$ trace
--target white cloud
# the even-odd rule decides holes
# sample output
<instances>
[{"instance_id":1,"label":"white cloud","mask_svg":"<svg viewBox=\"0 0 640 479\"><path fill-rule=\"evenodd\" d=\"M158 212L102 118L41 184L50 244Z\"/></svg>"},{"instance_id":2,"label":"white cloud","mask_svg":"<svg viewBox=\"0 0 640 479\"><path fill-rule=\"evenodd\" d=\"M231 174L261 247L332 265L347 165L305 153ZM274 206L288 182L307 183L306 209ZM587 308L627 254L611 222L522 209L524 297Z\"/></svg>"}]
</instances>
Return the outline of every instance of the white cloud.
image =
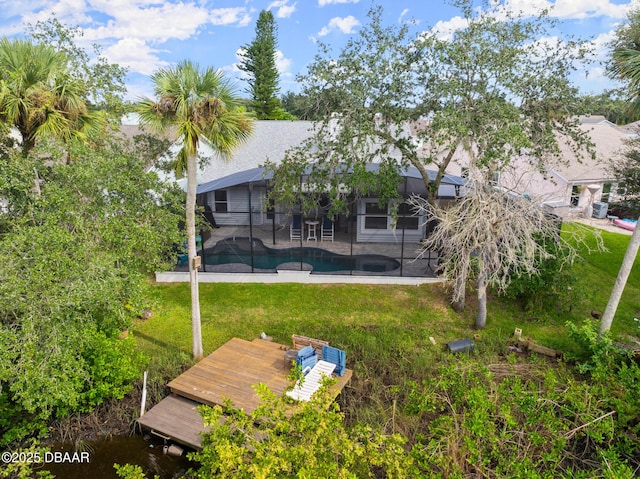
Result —
<instances>
[{"instance_id":1,"label":"white cloud","mask_svg":"<svg viewBox=\"0 0 640 479\"><path fill-rule=\"evenodd\" d=\"M6 2L3 1L0 5L2 16L21 15L21 22L34 24L39 21L48 21L54 14L60 22L70 25L76 25L85 23L91 20L85 13L87 8L84 0L37 1L27 2L18 2L10 0Z\"/></svg>"},{"instance_id":2,"label":"white cloud","mask_svg":"<svg viewBox=\"0 0 640 479\"><path fill-rule=\"evenodd\" d=\"M114 2L101 0L100 5L96 5L107 15L112 18L105 24L96 28L85 28L85 37L90 39L121 38L133 38L149 41L164 42L170 39L187 39L196 33L198 28L208 21L208 13L206 9L198 7L193 4L173 4L169 2L146 7L120 0Z\"/></svg>"},{"instance_id":3,"label":"white cloud","mask_svg":"<svg viewBox=\"0 0 640 479\"><path fill-rule=\"evenodd\" d=\"M322 7L326 5L333 4L359 3L359 0L318 0L318 4Z\"/></svg>"},{"instance_id":4,"label":"white cloud","mask_svg":"<svg viewBox=\"0 0 640 479\"><path fill-rule=\"evenodd\" d=\"M220 26L236 24L239 26L246 26L251 22L251 18L245 7L236 7L234 8L223 8L215 9L210 12L210 20L213 25Z\"/></svg>"},{"instance_id":5,"label":"white cloud","mask_svg":"<svg viewBox=\"0 0 640 479\"><path fill-rule=\"evenodd\" d=\"M337 29L341 31L342 33L347 34L353 33L355 27L359 26L360 22L354 17L350 15L346 17L335 17L330 20L328 25L322 28L320 32L318 32L318 36L326 36L331 32Z\"/></svg>"},{"instance_id":6,"label":"white cloud","mask_svg":"<svg viewBox=\"0 0 640 479\"><path fill-rule=\"evenodd\" d=\"M289 5L289 0L277 0L270 3L266 10L277 9L276 17L281 18L288 18L295 12L296 8L297 2L295 2L291 5Z\"/></svg>"},{"instance_id":7,"label":"white cloud","mask_svg":"<svg viewBox=\"0 0 640 479\"><path fill-rule=\"evenodd\" d=\"M447 21L438 21L434 26L429 32L442 40L451 40L455 32L468 26L468 22L464 17L456 16Z\"/></svg>"},{"instance_id":8,"label":"white cloud","mask_svg":"<svg viewBox=\"0 0 640 479\"><path fill-rule=\"evenodd\" d=\"M580 19L601 17L620 18L624 18L629 8L630 4L619 4L615 3L611 0L589 0L588 2L584 0L557 0L554 2L547 0L510 0L505 3L505 8L512 12L522 12L526 15L533 15L537 14L544 9L549 9L551 16L563 19Z\"/></svg>"},{"instance_id":9,"label":"white cloud","mask_svg":"<svg viewBox=\"0 0 640 479\"><path fill-rule=\"evenodd\" d=\"M127 38L129 39L122 39L113 45L109 47L103 52L105 57L111 62L126 67L131 71L145 75L150 75L155 72L158 68L167 67L168 63L159 59L158 55L159 51L151 48L141 39Z\"/></svg>"},{"instance_id":10,"label":"white cloud","mask_svg":"<svg viewBox=\"0 0 640 479\"><path fill-rule=\"evenodd\" d=\"M277 69L281 77L282 76L291 76L292 74L290 70L292 64L292 60L284 56L283 51L282 53L279 49L276 53L276 57L275 61Z\"/></svg>"}]
</instances>

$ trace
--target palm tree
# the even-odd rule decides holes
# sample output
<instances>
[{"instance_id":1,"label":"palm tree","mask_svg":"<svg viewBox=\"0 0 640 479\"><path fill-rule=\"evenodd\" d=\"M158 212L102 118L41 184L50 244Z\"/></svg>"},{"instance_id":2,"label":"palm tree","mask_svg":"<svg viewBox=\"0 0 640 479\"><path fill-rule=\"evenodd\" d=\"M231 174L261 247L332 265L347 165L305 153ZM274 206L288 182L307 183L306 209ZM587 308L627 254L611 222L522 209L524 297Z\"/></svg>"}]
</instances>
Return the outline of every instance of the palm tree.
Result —
<instances>
[{"instance_id":1,"label":"palm tree","mask_svg":"<svg viewBox=\"0 0 640 479\"><path fill-rule=\"evenodd\" d=\"M155 100L144 98L138 102L137 109L141 123L159 132L165 132L171 127L175 128L177 139L181 140L182 146L175 164L175 169L179 177L185 170L187 175L186 215L188 260L191 286L192 346L194 360L200 360L203 355L201 331L197 269L194 263L196 256L195 229L195 214L197 175L197 156L199 142L206 139L213 148L224 157L228 157L235 147L247 139L252 130L252 121L240 108L240 98L235 93L229 82L225 80L221 72L209 67L201 71L197 64L186 60L179 63L175 68L161 69L151 76L154 86Z\"/></svg>"},{"instance_id":2,"label":"palm tree","mask_svg":"<svg viewBox=\"0 0 640 479\"><path fill-rule=\"evenodd\" d=\"M86 90L82 82L73 76L68 69L68 59L64 53L57 51L48 44L38 44L18 39L11 40L6 38L0 39L0 120L6 125L16 128L20 132L22 143L22 152L25 157L34 147L38 139L46 137L54 137L62 140L66 143L75 137L84 137L88 131L102 124L100 114L89 110L86 99Z\"/></svg>"},{"instance_id":3,"label":"palm tree","mask_svg":"<svg viewBox=\"0 0 640 479\"><path fill-rule=\"evenodd\" d=\"M612 68L612 72L614 76L627 82L629 91L631 95L631 99L629 107L634 112L640 111L640 51L635 49L621 48L613 51L612 57L613 59Z\"/></svg>"}]
</instances>

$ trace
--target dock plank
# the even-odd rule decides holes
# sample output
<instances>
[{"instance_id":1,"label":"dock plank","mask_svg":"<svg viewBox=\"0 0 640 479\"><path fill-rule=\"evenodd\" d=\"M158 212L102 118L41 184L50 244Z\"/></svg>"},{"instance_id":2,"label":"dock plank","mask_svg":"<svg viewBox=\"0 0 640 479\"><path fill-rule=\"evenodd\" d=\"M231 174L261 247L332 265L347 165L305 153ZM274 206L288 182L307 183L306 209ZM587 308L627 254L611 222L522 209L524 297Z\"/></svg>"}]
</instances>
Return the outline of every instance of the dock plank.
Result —
<instances>
[{"instance_id":1,"label":"dock plank","mask_svg":"<svg viewBox=\"0 0 640 479\"><path fill-rule=\"evenodd\" d=\"M225 399L231 400L233 405L250 413L259 405L259 400L252 386L263 383L280 395L289 384L286 378L289 368L284 359L285 347L268 341L260 340L248 341L237 338L233 338L168 384L173 393L208 405L223 404Z\"/></svg>"},{"instance_id":2,"label":"dock plank","mask_svg":"<svg viewBox=\"0 0 640 479\"><path fill-rule=\"evenodd\" d=\"M201 439L200 432L204 430L203 421L196 408L199 404L216 405L224 405L226 399L230 400L233 406L250 414L260 405L260 401L252 386L262 382L276 394L281 395L290 384L287 377L291 369L284 356L287 347L273 342L260 339L250 341L234 338L167 384L172 393L137 420L140 425L153 431L158 434L195 449L201 448ZM350 380L353 372L347 368L343 376L337 378L337 383L332 387L336 397Z\"/></svg>"},{"instance_id":3,"label":"dock plank","mask_svg":"<svg viewBox=\"0 0 640 479\"><path fill-rule=\"evenodd\" d=\"M194 401L171 394L138 419L139 424L154 433L195 449L201 449L201 432L206 431L202 418L196 408L199 404Z\"/></svg>"}]
</instances>

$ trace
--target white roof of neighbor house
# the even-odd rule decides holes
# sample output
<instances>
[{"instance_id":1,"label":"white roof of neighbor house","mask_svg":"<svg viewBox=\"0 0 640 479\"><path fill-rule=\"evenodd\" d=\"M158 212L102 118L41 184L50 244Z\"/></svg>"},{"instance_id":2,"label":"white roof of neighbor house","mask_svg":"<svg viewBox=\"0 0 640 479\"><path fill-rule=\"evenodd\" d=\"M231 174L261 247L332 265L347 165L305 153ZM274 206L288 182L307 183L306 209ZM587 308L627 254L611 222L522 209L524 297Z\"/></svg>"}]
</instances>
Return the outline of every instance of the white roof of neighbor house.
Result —
<instances>
[{"instance_id":1,"label":"white roof of neighbor house","mask_svg":"<svg viewBox=\"0 0 640 479\"><path fill-rule=\"evenodd\" d=\"M581 120L580 129L588 133L594 145L596 155L594 159L586 153L580 158L566 146L562 147L564 156L568 163L557 165L552 169L570 182L599 181L615 178L611 171L611 160L621 155L625 147L626 141L632 137L628 132L607 121L586 121Z\"/></svg>"}]
</instances>

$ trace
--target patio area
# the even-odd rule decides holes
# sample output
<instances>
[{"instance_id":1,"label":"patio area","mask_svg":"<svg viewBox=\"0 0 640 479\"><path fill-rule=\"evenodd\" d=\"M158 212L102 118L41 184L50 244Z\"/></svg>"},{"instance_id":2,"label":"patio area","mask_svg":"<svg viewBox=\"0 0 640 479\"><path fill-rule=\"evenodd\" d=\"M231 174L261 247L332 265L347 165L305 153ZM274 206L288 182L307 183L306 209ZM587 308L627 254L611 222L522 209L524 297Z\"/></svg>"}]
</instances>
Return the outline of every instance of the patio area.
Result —
<instances>
[{"instance_id":1,"label":"patio area","mask_svg":"<svg viewBox=\"0 0 640 479\"><path fill-rule=\"evenodd\" d=\"M203 258L203 265L200 271L207 273L271 273L277 270L302 271L326 274L367 276L374 275L436 278L437 257L435 253L416 259L420 246L415 242L403 242L402 231L398 232L397 242L392 243L356 242L354 232L337 227L334 229L333 240L323 240L320 234L316 232L317 239L308 240L309 232L305 227L300 239L291 240L289 226L264 224L248 226L222 226L203 233L201 246L198 247L198 254ZM265 256L286 256L285 252L291 255L282 260L274 259L272 264L265 268ZM325 257L333 263L329 271L317 264L314 269L314 261L322 261ZM188 272L187 262L183 261L176 265L175 272ZM338 266L333 264L343 264L346 266ZM310 255L316 259L309 260Z\"/></svg>"}]
</instances>

